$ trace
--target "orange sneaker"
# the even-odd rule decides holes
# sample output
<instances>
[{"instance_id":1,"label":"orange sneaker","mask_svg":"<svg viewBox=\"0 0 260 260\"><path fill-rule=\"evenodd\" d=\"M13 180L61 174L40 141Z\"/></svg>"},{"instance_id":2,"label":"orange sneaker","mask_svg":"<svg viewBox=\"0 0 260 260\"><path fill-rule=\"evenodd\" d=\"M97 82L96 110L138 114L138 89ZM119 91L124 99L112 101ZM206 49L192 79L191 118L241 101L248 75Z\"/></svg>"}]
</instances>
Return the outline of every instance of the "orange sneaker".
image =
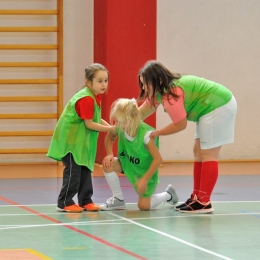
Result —
<instances>
[{"instance_id":1,"label":"orange sneaker","mask_svg":"<svg viewBox=\"0 0 260 260\"><path fill-rule=\"evenodd\" d=\"M101 208L93 203L90 203L85 205L84 204L83 209L86 211L99 211L100 209Z\"/></svg>"},{"instance_id":2,"label":"orange sneaker","mask_svg":"<svg viewBox=\"0 0 260 260\"><path fill-rule=\"evenodd\" d=\"M57 207L57 211L62 212L77 213L79 213L83 211L83 208L76 204L68 206L67 206L63 208L61 208Z\"/></svg>"}]
</instances>

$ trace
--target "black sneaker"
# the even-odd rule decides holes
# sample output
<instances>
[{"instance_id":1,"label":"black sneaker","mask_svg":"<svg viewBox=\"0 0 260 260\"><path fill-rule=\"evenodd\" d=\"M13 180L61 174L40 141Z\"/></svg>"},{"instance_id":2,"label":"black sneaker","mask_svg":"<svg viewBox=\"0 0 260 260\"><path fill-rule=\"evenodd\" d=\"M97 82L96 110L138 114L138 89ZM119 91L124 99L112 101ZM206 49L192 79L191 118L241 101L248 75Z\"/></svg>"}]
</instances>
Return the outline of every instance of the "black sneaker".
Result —
<instances>
[{"instance_id":1,"label":"black sneaker","mask_svg":"<svg viewBox=\"0 0 260 260\"><path fill-rule=\"evenodd\" d=\"M200 214L211 213L215 210L212 207L211 203L210 201L206 203L201 202L198 200L196 194L194 200L187 205L179 209L179 212L193 214Z\"/></svg>"},{"instance_id":2,"label":"black sneaker","mask_svg":"<svg viewBox=\"0 0 260 260\"><path fill-rule=\"evenodd\" d=\"M188 199L187 200L187 201L177 206L175 206L175 210L178 211L179 211L179 209L183 207L188 205L188 204L192 202L192 196Z\"/></svg>"}]
</instances>

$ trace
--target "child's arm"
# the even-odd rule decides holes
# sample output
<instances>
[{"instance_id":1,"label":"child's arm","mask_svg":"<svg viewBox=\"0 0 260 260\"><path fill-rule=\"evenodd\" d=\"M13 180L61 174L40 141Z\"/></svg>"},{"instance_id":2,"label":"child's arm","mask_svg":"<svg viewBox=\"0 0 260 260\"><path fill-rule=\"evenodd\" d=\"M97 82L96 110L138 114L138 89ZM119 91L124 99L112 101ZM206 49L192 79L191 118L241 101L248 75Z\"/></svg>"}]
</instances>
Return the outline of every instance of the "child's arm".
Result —
<instances>
[{"instance_id":1,"label":"child's arm","mask_svg":"<svg viewBox=\"0 0 260 260\"><path fill-rule=\"evenodd\" d=\"M101 124L103 125L110 126L110 124L103 119L101 119Z\"/></svg>"},{"instance_id":2,"label":"child's arm","mask_svg":"<svg viewBox=\"0 0 260 260\"><path fill-rule=\"evenodd\" d=\"M141 195L145 192L147 188L147 184L150 179L153 175L154 173L159 167L162 162L162 158L161 155L152 138L150 138L150 141L146 144L148 150L151 154L153 158L153 160L149 168L142 178L139 179L136 183L137 191L139 195Z\"/></svg>"},{"instance_id":3,"label":"child's arm","mask_svg":"<svg viewBox=\"0 0 260 260\"><path fill-rule=\"evenodd\" d=\"M85 126L89 129L94 130L100 132L110 132L114 133L116 132L115 127L116 126L113 126L109 125L106 121L102 119L101 124L95 122L94 123L92 119L85 119L84 122L85 122Z\"/></svg>"},{"instance_id":4,"label":"child's arm","mask_svg":"<svg viewBox=\"0 0 260 260\"><path fill-rule=\"evenodd\" d=\"M107 156L103 159L102 164L104 168L104 169L108 169L111 165L114 159L113 150L113 145L117 137L118 137L117 134L109 133L108 133L105 138L105 147L107 154Z\"/></svg>"}]
</instances>

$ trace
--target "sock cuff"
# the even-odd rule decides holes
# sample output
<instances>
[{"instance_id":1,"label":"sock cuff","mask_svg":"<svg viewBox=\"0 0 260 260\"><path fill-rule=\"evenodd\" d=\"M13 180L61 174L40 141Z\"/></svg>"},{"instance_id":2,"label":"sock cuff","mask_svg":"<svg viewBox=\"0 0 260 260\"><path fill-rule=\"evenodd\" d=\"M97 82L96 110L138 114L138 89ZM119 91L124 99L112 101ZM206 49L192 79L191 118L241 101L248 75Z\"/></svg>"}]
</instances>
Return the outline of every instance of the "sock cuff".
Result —
<instances>
[{"instance_id":1,"label":"sock cuff","mask_svg":"<svg viewBox=\"0 0 260 260\"><path fill-rule=\"evenodd\" d=\"M109 172L107 172L103 171L104 175L107 176L111 176L115 174L117 173L115 171Z\"/></svg>"},{"instance_id":2,"label":"sock cuff","mask_svg":"<svg viewBox=\"0 0 260 260\"><path fill-rule=\"evenodd\" d=\"M207 164L211 163L214 164L218 164L218 161L204 161L206 162L202 162L202 164Z\"/></svg>"},{"instance_id":3,"label":"sock cuff","mask_svg":"<svg viewBox=\"0 0 260 260\"><path fill-rule=\"evenodd\" d=\"M194 161L194 164L197 165L201 165L203 163L200 161Z\"/></svg>"},{"instance_id":4,"label":"sock cuff","mask_svg":"<svg viewBox=\"0 0 260 260\"><path fill-rule=\"evenodd\" d=\"M206 161L208 162L203 162L202 167L202 172L204 168L205 171L205 169L210 170L218 171L218 162L216 161Z\"/></svg>"}]
</instances>

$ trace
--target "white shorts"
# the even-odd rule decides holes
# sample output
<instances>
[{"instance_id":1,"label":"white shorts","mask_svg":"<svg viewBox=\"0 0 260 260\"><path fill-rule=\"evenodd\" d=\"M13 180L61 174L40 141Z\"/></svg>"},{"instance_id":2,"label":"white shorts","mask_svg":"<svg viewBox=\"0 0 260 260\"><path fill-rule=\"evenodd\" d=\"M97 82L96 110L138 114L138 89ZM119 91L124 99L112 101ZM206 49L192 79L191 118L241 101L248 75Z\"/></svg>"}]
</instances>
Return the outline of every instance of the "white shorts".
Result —
<instances>
[{"instance_id":1,"label":"white shorts","mask_svg":"<svg viewBox=\"0 0 260 260\"><path fill-rule=\"evenodd\" d=\"M233 96L232 99L225 105L216 109L213 111L201 117L197 123L196 121L195 135L195 139L200 138L200 143L201 149L209 149L214 148L220 146L224 144L233 143L234 141L235 118L237 111L237 104L236 100Z\"/></svg>"}]
</instances>

